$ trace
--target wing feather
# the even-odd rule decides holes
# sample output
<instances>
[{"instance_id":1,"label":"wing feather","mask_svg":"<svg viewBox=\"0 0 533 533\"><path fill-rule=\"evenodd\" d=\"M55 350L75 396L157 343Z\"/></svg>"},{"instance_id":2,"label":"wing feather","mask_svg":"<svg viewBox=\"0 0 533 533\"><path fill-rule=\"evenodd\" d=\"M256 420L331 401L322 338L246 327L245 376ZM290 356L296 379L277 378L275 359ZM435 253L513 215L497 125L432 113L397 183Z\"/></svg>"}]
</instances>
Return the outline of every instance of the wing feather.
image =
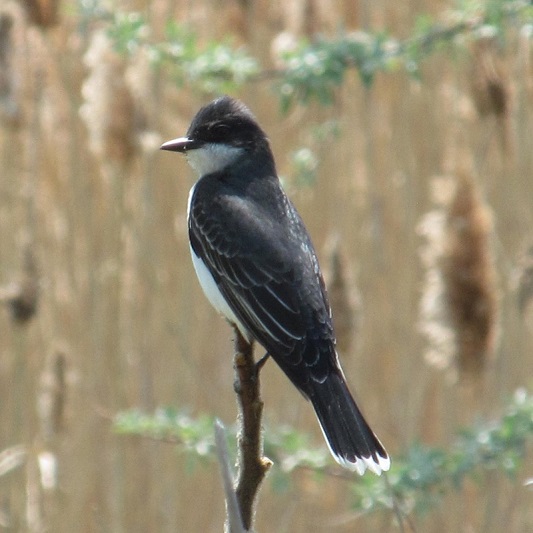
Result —
<instances>
[{"instance_id":1,"label":"wing feather","mask_svg":"<svg viewBox=\"0 0 533 533\"><path fill-rule=\"evenodd\" d=\"M199 192L200 179L191 198L189 217L189 235L192 249L204 262L233 313L257 341L261 343L302 391L307 388L296 368L304 362L309 371L309 376L321 382L332 368L336 366L333 334L328 304L313 248L309 240L303 244L295 237L308 236L303 225L292 232L295 223L302 224L285 196L281 197L282 212L260 213L260 203L248 203L240 196L233 193L223 194L223 187L218 187L218 196L208 195L204 198Z\"/></svg>"}]
</instances>

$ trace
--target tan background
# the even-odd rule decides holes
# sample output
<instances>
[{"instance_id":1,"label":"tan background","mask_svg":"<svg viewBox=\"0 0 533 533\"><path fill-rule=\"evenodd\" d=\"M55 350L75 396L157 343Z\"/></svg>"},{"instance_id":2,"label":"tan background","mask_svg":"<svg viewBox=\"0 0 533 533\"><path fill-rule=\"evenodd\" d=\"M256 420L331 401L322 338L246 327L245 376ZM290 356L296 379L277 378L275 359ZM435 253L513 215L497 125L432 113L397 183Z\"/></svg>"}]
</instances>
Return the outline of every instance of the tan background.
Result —
<instances>
[{"instance_id":1,"label":"tan background","mask_svg":"<svg viewBox=\"0 0 533 533\"><path fill-rule=\"evenodd\" d=\"M37 316L26 324L15 324L6 309L0 309L0 450L23 443L30 450L26 464L0 478L0 509L5 531L118 532L222 531L224 508L216 465L190 467L171 445L114 435L108 418L118 411L135 407L149 411L159 405L190 406L192 413L210 413L230 424L234 419L231 330L207 305L194 276L187 244L185 214L192 173L180 156L157 151L160 142L184 134L193 113L209 99L185 88L177 90L164 71L151 71L142 58L126 62L94 43L94 34L106 24L81 17L73 2L61 2L57 27L43 29L29 23L18 3L4 1L1 7L13 16L11 63L12 91L4 101L0 137L0 284L6 285L20 277L28 249L37 264L40 292ZM472 47L433 55L423 63L421 82L401 72L379 74L369 90L351 73L332 107L297 108L284 117L268 81L247 86L238 95L250 106L271 138L279 169L316 243L324 269L328 263L328 241L339 234L357 308L357 327L344 342L343 366L371 423L394 458L416 440L445 447L453 442L458 428L482 416L498 416L516 387L531 385L533 321L519 312L514 284L521 254L533 243L533 96L531 43L511 30L503 54L486 52L498 65L496 80L504 89L509 107L503 117L479 113L479 97L472 88L480 75ZM461 169L476 178L480 194L491 210L494 230L490 237L490 258L495 264L499 311L491 358L482 374L481 387L458 386L450 362L443 370L427 364L428 342L419 332L420 302L427 273L419 255L425 240L416 232L424 214L439 207L432 201L432 191ZM386 28L399 39L409 36L418 13L442 14L452 2L325 1L247 2L141 0L116 3L124 9L140 9L148 19L155 39L162 38L164 21L173 17L209 40L231 33L266 65L272 67L271 43L283 30L299 36L317 31L334 34L337 28L378 30ZM267 480L260 496L257 531L392 531L394 519L388 514L360 517L350 513L346 482L298 473L289 492L275 492ZM514 481L496 473L448 494L426 517L415 519L419 532L533 531L533 495L522 484L533 472L527 460ZM311 432L317 445L323 442L311 410L271 362L262 373L266 420ZM290 152L309 143L320 158L315 185L299 187L291 177ZM57 455L58 487L45 490L38 478L37 457L45 449ZM43 403L63 388L55 370L64 362L64 411L38 416ZM316 140L311 128L328 120L338 120L339 134ZM16 104L19 112L6 113L5 101Z\"/></svg>"}]
</instances>

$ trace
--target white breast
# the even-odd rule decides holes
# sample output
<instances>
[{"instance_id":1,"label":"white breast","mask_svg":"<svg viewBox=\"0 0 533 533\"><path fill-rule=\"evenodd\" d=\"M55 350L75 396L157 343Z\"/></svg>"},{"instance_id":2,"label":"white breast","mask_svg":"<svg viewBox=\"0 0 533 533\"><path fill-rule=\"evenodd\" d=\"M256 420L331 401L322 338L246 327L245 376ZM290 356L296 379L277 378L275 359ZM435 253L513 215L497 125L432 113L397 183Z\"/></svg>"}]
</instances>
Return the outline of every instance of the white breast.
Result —
<instances>
[{"instance_id":1,"label":"white breast","mask_svg":"<svg viewBox=\"0 0 533 533\"><path fill-rule=\"evenodd\" d=\"M201 287L210 304L223 316L231 323L236 325L243 336L250 342L251 338L247 330L237 318L225 300L209 270L202 259L198 257L190 245L190 251L193 264L195 271ZM187 215L189 218L191 200L194 192L195 185L191 189L188 200Z\"/></svg>"}]
</instances>

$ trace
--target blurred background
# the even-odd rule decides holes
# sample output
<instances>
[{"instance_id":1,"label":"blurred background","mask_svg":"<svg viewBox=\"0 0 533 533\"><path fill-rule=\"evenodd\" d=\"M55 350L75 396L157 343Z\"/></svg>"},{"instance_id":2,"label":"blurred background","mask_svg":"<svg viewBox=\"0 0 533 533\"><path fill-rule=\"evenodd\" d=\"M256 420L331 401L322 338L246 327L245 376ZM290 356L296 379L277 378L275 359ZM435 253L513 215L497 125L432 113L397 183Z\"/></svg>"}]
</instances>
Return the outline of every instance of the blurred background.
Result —
<instances>
[{"instance_id":1,"label":"blurred background","mask_svg":"<svg viewBox=\"0 0 533 533\"><path fill-rule=\"evenodd\" d=\"M311 232L328 283L343 367L364 413L396 462L417 444L452 450L461 428L501 418L518 388L531 388L533 371L533 64L530 2L375 1L361 0L195 0L2 0L0 7L0 300L0 504L0 531L101 532L223 531L224 503L216 461L193 463L173 445L152 438L118 435L113 428L114 415L129 408L152 414L159 405L187 408L192 416L210 414L232 425L236 416L232 361L232 330L210 307L198 286L189 256L186 222L187 195L194 177L184 158L157 150L162 142L184 134L197 108L226 91L247 103L269 136L283 182ZM435 503L405 519L405 531L446 532L533 531L532 445L510 474L495 467L435 493ZM256 530L262 532L399 531L393 512L354 509L351 480L301 469L291 472L290 483L280 487L266 479L258 502ZM270 361L261 373L266 424L286 424L310 435L312 446L324 446L313 411ZM330 42L347 42L348 52L335 63ZM363 59L346 60L353 48ZM407 515L416 505L404 500Z\"/></svg>"}]
</instances>

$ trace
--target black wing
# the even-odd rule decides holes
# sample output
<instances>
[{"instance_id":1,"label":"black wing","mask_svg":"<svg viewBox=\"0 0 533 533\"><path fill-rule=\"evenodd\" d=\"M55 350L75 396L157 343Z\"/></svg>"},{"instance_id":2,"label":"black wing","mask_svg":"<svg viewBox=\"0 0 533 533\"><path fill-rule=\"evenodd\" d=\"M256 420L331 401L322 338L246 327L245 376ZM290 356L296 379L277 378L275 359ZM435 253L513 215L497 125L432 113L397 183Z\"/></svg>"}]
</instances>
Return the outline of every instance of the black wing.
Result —
<instances>
[{"instance_id":1,"label":"black wing","mask_svg":"<svg viewBox=\"0 0 533 533\"><path fill-rule=\"evenodd\" d=\"M208 175L197 183L190 203L189 220L189 235L192 249L204 262L215 280L220 291L238 319L258 342L262 344L298 388L307 394L309 377L322 382L336 365L333 333L329 308L315 253L302 221L283 192L277 178L248 184L245 196L236 184L228 185L223 175Z\"/></svg>"}]
</instances>

